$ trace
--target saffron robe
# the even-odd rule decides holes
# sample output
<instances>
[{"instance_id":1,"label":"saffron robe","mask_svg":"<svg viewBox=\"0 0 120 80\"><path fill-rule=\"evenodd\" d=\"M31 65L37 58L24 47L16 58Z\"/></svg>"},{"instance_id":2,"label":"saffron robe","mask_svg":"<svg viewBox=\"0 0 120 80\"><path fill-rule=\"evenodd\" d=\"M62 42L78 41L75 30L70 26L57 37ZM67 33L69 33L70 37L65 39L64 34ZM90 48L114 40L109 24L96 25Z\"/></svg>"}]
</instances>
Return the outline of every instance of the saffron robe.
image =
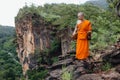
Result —
<instances>
[{"instance_id":1,"label":"saffron robe","mask_svg":"<svg viewBox=\"0 0 120 80\"><path fill-rule=\"evenodd\" d=\"M90 21L86 20L83 20L81 23L77 24L77 33L78 33L77 37L76 50L76 58L81 60L86 59L89 55L89 41L87 39L87 33L92 30Z\"/></svg>"}]
</instances>

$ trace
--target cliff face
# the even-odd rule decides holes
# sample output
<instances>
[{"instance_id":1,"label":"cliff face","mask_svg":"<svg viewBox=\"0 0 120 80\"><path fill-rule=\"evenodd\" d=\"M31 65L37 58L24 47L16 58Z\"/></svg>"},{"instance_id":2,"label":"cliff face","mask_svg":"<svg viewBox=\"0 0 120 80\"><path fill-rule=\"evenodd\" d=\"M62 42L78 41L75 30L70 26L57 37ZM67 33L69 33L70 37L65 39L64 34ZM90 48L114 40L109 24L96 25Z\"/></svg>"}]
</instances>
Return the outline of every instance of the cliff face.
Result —
<instances>
[{"instance_id":1,"label":"cliff face","mask_svg":"<svg viewBox=\"0 0 120 80\"><path fill-rule=\"evenodd\" d=\"M26 18L22 20L17 22L16 22L15 26L16 25L17 44L18 44L17 48L18 58L20 59L20 63L21 63L23 68L23 72L27 72L25 71L29 69L28 63L29 61L29 55L34 53L35 47L34 39L32 27L31 18L26 19L28 18Z\"/></svg>"},{"instance_id":2,"label":"cliff face","mask_svg":"<svg viewBox=\"0 0 120 80\"><path fill-rule=\"evenodd\" d=\"M35 15L28 15L25 17L19 20L16 20L15 23L16 29L17 41L18 47L17 45L17 50L18 56L20 60L21 66L22 64L23 74L25 75L27 71L28 69L29 71L30 65L34 65L34 60L33 60L30 58L34 55L35 51L39 50L40 52L45 50L51 48L51 43L54 38L56 38L61 41L61 46L60 53L61 51L64 56L67 52L67 51L71 51L69 50L71 49L69 45L70 45L71 41L70 36L71 35L67 33L71 33L71 29L69 28L61 31L57 31L56 28L56 26L52 26L52 25L46 23L43 18L34 14ZM34 67L37 66L35 63ZM52 34L53 33L55 34Z\"/></svg>"}]
</instances>

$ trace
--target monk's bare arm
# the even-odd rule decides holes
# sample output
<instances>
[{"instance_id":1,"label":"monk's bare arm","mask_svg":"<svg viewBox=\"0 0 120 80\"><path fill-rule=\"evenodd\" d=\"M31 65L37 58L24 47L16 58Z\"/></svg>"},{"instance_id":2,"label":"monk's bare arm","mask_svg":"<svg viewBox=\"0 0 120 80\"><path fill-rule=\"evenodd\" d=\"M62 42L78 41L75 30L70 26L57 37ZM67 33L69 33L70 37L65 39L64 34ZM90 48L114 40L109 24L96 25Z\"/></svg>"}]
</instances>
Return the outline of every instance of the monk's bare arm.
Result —
<instances>
[{"instance_id":1,"label":"monk's bare arm","mask_svg":"<svg viewBox=\"0 0 120 80\"><path fill-rule=\"evenodd\" d=\"M76 34L77 30L77 23L74 30L74 31L72 35Z\"/></svg>"}]
</instances>

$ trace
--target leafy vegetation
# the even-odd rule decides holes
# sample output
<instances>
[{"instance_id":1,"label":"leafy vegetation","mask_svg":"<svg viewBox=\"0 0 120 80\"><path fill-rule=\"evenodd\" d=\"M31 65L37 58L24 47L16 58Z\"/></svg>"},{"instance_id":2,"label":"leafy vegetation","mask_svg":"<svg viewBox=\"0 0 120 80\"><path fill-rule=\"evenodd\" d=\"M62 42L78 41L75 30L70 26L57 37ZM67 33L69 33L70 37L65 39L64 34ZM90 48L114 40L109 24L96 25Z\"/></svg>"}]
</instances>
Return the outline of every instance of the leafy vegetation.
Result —
<instances>
[{"instance_id":1,"label":"leafy vegetation","mask_svg":"<svg viewBox=\"0 0 120 80\"><path fill-rule=\"evenodd\" d=\"M112 68L112 67L111 63L107 62L103 62L105 63L102 65L102 70L105 71L106 71Z\"/></svg>"},{"instance_id":2,"label":"leafy vegetation","mask_svg":"<svg viewBox=\"0 0 120 80\"><path fill-rule=\"evenodd\" d=\"M64 66L63 68L62 71L63 69L62 80L72 80L72 72L69 72Z\"/></svg>"},{"instance_id":3,"label":"leafy vegetation","mask_svg":"<svg viewBox=\"0 0 120 80\"><path fill-rule=\"evenodd\" d=\"M109 7L114 10L119 1L120 0L107 0L108 4L109 2Z\"/></svg>"},{"instance_id":4,"label":"leafy vegetation","mask_svg":"<svg viewBox=\"0 0 120 80\"><path fill-rule=\"evenodd\" d=\"M14 42L15 38L15 31L14 27L6 26L2 26L1 24L0 29L0 80L17 80L21 77L22 73L22 69L16 54L17 54L15 49L16 45Z\"/></svg>"},{"instance_id":5,"label":"leafy vegetation","mask_svg":"<svg viewBox=\"0 0 120 80\"><path fill-rule=\"evenodd\" d=\"M29 80L44 80L48 72L48 71L43 68L38 67L40 68L36 69L35 69L31 71L28 71Z\"/></svg>"}]
</instances>

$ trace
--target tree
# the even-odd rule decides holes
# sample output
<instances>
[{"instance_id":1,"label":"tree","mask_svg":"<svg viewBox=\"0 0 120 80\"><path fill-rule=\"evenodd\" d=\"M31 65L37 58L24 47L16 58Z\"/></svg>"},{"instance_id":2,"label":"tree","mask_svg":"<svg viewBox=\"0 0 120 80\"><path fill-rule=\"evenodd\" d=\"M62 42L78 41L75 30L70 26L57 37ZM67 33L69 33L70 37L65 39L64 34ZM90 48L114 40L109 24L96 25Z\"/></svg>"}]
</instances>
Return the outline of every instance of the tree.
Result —
<instances>
[{"instance_id":1,"label":"tree","mask_svg":"<svg viewBox=\"0 0 120 80\"><path fill-rule=\"evenodd\" d=\"M109 6L111 9L115 9L119 1L120 0L107 0L108 4L109 2Z\"/></svg>"}]
</instances>

